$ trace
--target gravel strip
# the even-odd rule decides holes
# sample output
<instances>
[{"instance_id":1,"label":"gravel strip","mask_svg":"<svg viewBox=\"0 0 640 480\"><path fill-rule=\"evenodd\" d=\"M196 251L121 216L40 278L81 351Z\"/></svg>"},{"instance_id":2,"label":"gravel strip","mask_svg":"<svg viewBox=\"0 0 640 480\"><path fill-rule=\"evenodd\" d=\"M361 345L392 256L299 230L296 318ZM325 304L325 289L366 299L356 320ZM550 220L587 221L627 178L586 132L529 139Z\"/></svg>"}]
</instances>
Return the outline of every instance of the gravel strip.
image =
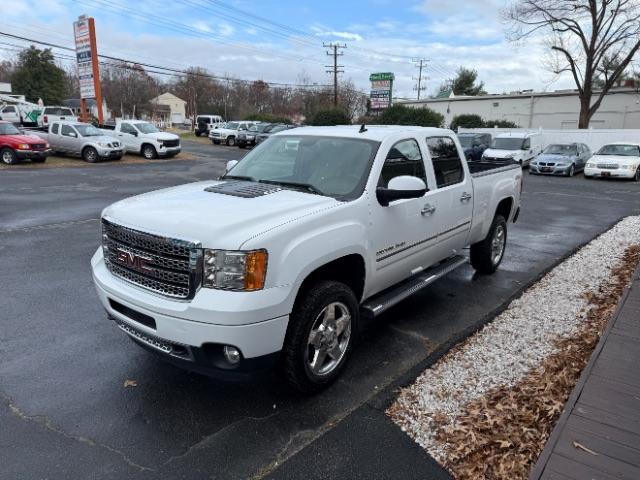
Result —
<instances>
[{"instance_id":1,"label":"gravel strip","mask_svg":"<svg viewBox=\"0 0 640 480\"><path fill-rule=\"evenodd\" d=\"M494 388L512 386L554 352L554 341L575 334L584 320L588 302L587 293L594 292L607 283L613 269L622 258L625 251L630 246L640 244L640 215L626 218L611 229L598 237L554 269L517 299L512 302L506 310L473 336L452 350L437 363L418 377L413 385L403 389L397 400L389 409L388 413L396 423L437 460L444 462L445 447L434 438L435 422L441 424L456 417L469 402L482 396Z\"/></svg>"}]
</instances>

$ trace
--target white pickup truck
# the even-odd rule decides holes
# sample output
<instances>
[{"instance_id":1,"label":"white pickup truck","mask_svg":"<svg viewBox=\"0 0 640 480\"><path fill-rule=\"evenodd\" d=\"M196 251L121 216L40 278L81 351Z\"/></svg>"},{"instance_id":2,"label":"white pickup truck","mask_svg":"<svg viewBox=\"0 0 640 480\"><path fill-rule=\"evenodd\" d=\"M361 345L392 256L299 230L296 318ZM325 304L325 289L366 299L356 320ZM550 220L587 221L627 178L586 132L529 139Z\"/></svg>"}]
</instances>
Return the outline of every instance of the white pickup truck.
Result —
<instances>
[{"instance_id":1,"label":"white pickup truck","mask_svg":"<svg viewBox=\"0 0 640 480\"><path fill-rule=\"evenodd\" d=\"M220 376L245 376L277 363L290 385L303 392L319 391L337 377L345 365L357 335L364 323L468 261L461 253L470 244L470 262L479 273L494 273L504 256L508 224L518 217L523 169L514 161L467 163L456 136L451 130L417 127L337 127L306 127L277 133L250 152L239 162L229 162L227 173L219 179L188 184L126 199L107 207L102 213L102 245L90 261L99 299L117 326L139 345L184 368Z\"/></svg>"},{"instance_id":2,"label":"white pickup truck","mask_svg":"<svg viewBox=\"0 0 640 480\"><path fill-rule=\"evenodd\" d=\"M140 120L124 120L117 121L115 125L100 125L100 127L106 135L115 137L123 143L127 152L140 154L148 159L153 159L159 157L170 157L176 155L181 152L180 139L178 135L160 131L152 124L148 122Z\"/></svg>"}]
</instances>

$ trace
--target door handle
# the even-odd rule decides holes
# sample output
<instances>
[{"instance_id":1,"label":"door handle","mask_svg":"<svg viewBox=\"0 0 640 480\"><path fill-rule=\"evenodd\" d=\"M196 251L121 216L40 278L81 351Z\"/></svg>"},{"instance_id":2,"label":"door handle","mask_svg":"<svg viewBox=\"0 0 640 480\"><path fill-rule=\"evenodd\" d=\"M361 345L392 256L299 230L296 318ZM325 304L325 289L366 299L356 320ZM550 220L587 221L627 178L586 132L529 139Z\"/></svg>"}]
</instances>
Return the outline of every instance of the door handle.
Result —
<instances>
[{"instance_id":1,"label":"door handle","mask_svg":"<svg viewBox=\"0 0 640 480\"><path fill-rule=\"evenodd\" d=\"M472 199L472 195L466 192L464 192L460 198L461 203L462 202L466 202Z\"/></svg>"},{"instance_id":2,"label":"door handle","mask_svg":"<svg viewBox=\"0 0 640 480\"><path fill-rule=\"evenodd\" d=\"M436 207L430 204L425 204L421 211L421 215L426 216L433 214L436 210Z\"/></svg>"}]
</instances>

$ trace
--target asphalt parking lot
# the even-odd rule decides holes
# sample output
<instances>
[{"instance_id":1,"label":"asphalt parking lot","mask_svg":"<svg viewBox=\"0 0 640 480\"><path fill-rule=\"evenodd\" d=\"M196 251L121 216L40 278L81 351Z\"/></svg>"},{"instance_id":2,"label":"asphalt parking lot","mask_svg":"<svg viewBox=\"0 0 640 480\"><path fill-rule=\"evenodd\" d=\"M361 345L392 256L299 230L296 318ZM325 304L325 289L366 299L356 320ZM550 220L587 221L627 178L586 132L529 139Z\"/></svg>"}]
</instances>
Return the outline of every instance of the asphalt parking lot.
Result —
<instances>
[{"instance_id":1,"label":"asphalt parking lot","mask_svg":"<svg viewBox=\"0 0 640 480\"><path fill-rule=\"evenodd\" d=\"M89 261L100 242L98 217L102 208L117 200L154 189L217 177L223 172L225 161L243 156L245 150L184 141L185 150L196 156L195 160L169 160L161 163L72 168L0 171L0 320L0 479L128 478L215 479L259 478L274 470L306 445L334 427L345 416L456 334L498 307L532 278L582 243L588 241L623 216L640 213L640 183L526 175L520 222L510 228L506 257L499 271L491 277L475 277L471 266L464 266L388 313L364 336L342 378L328 390L310 399L293 396L275 380L250 385L222 383L163 364L127 340L102 312L92 285ZM137 386L123 387L126 380L134 380Z\"/></svg>"}]
</instances>

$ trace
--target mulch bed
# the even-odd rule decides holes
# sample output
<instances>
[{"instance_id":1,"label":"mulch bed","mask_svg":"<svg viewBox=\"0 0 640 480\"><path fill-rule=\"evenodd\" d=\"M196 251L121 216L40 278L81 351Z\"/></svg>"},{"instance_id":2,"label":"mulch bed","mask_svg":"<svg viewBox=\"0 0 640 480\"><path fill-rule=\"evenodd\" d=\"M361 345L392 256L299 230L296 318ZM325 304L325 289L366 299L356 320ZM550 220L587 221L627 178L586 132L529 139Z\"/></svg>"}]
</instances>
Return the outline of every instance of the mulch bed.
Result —
<instances>
[{"instance_id":1,"label":"mulch bed","mask_svg":"<svg viewBox=\"0 0 640 480\"><path fill-rule=\"evenodd\" d=\"M587 294L589 305L580 331L569 338L564 338L556 341L557 352L547 357L539 367L513 386L494 389L481 398L468 404L460 415L452 419L445 414L435 415L433 419L436 426L436 439L445 445L446 457L444 465L456 479L526 479L533 465L542 451L557 420L569 396L597 343L604 328L613 315L622 294L640 261L640 246L634 246L627 249L620 263L612 272L611 281L596 292Z\"/></svg>"}]
</instances>

